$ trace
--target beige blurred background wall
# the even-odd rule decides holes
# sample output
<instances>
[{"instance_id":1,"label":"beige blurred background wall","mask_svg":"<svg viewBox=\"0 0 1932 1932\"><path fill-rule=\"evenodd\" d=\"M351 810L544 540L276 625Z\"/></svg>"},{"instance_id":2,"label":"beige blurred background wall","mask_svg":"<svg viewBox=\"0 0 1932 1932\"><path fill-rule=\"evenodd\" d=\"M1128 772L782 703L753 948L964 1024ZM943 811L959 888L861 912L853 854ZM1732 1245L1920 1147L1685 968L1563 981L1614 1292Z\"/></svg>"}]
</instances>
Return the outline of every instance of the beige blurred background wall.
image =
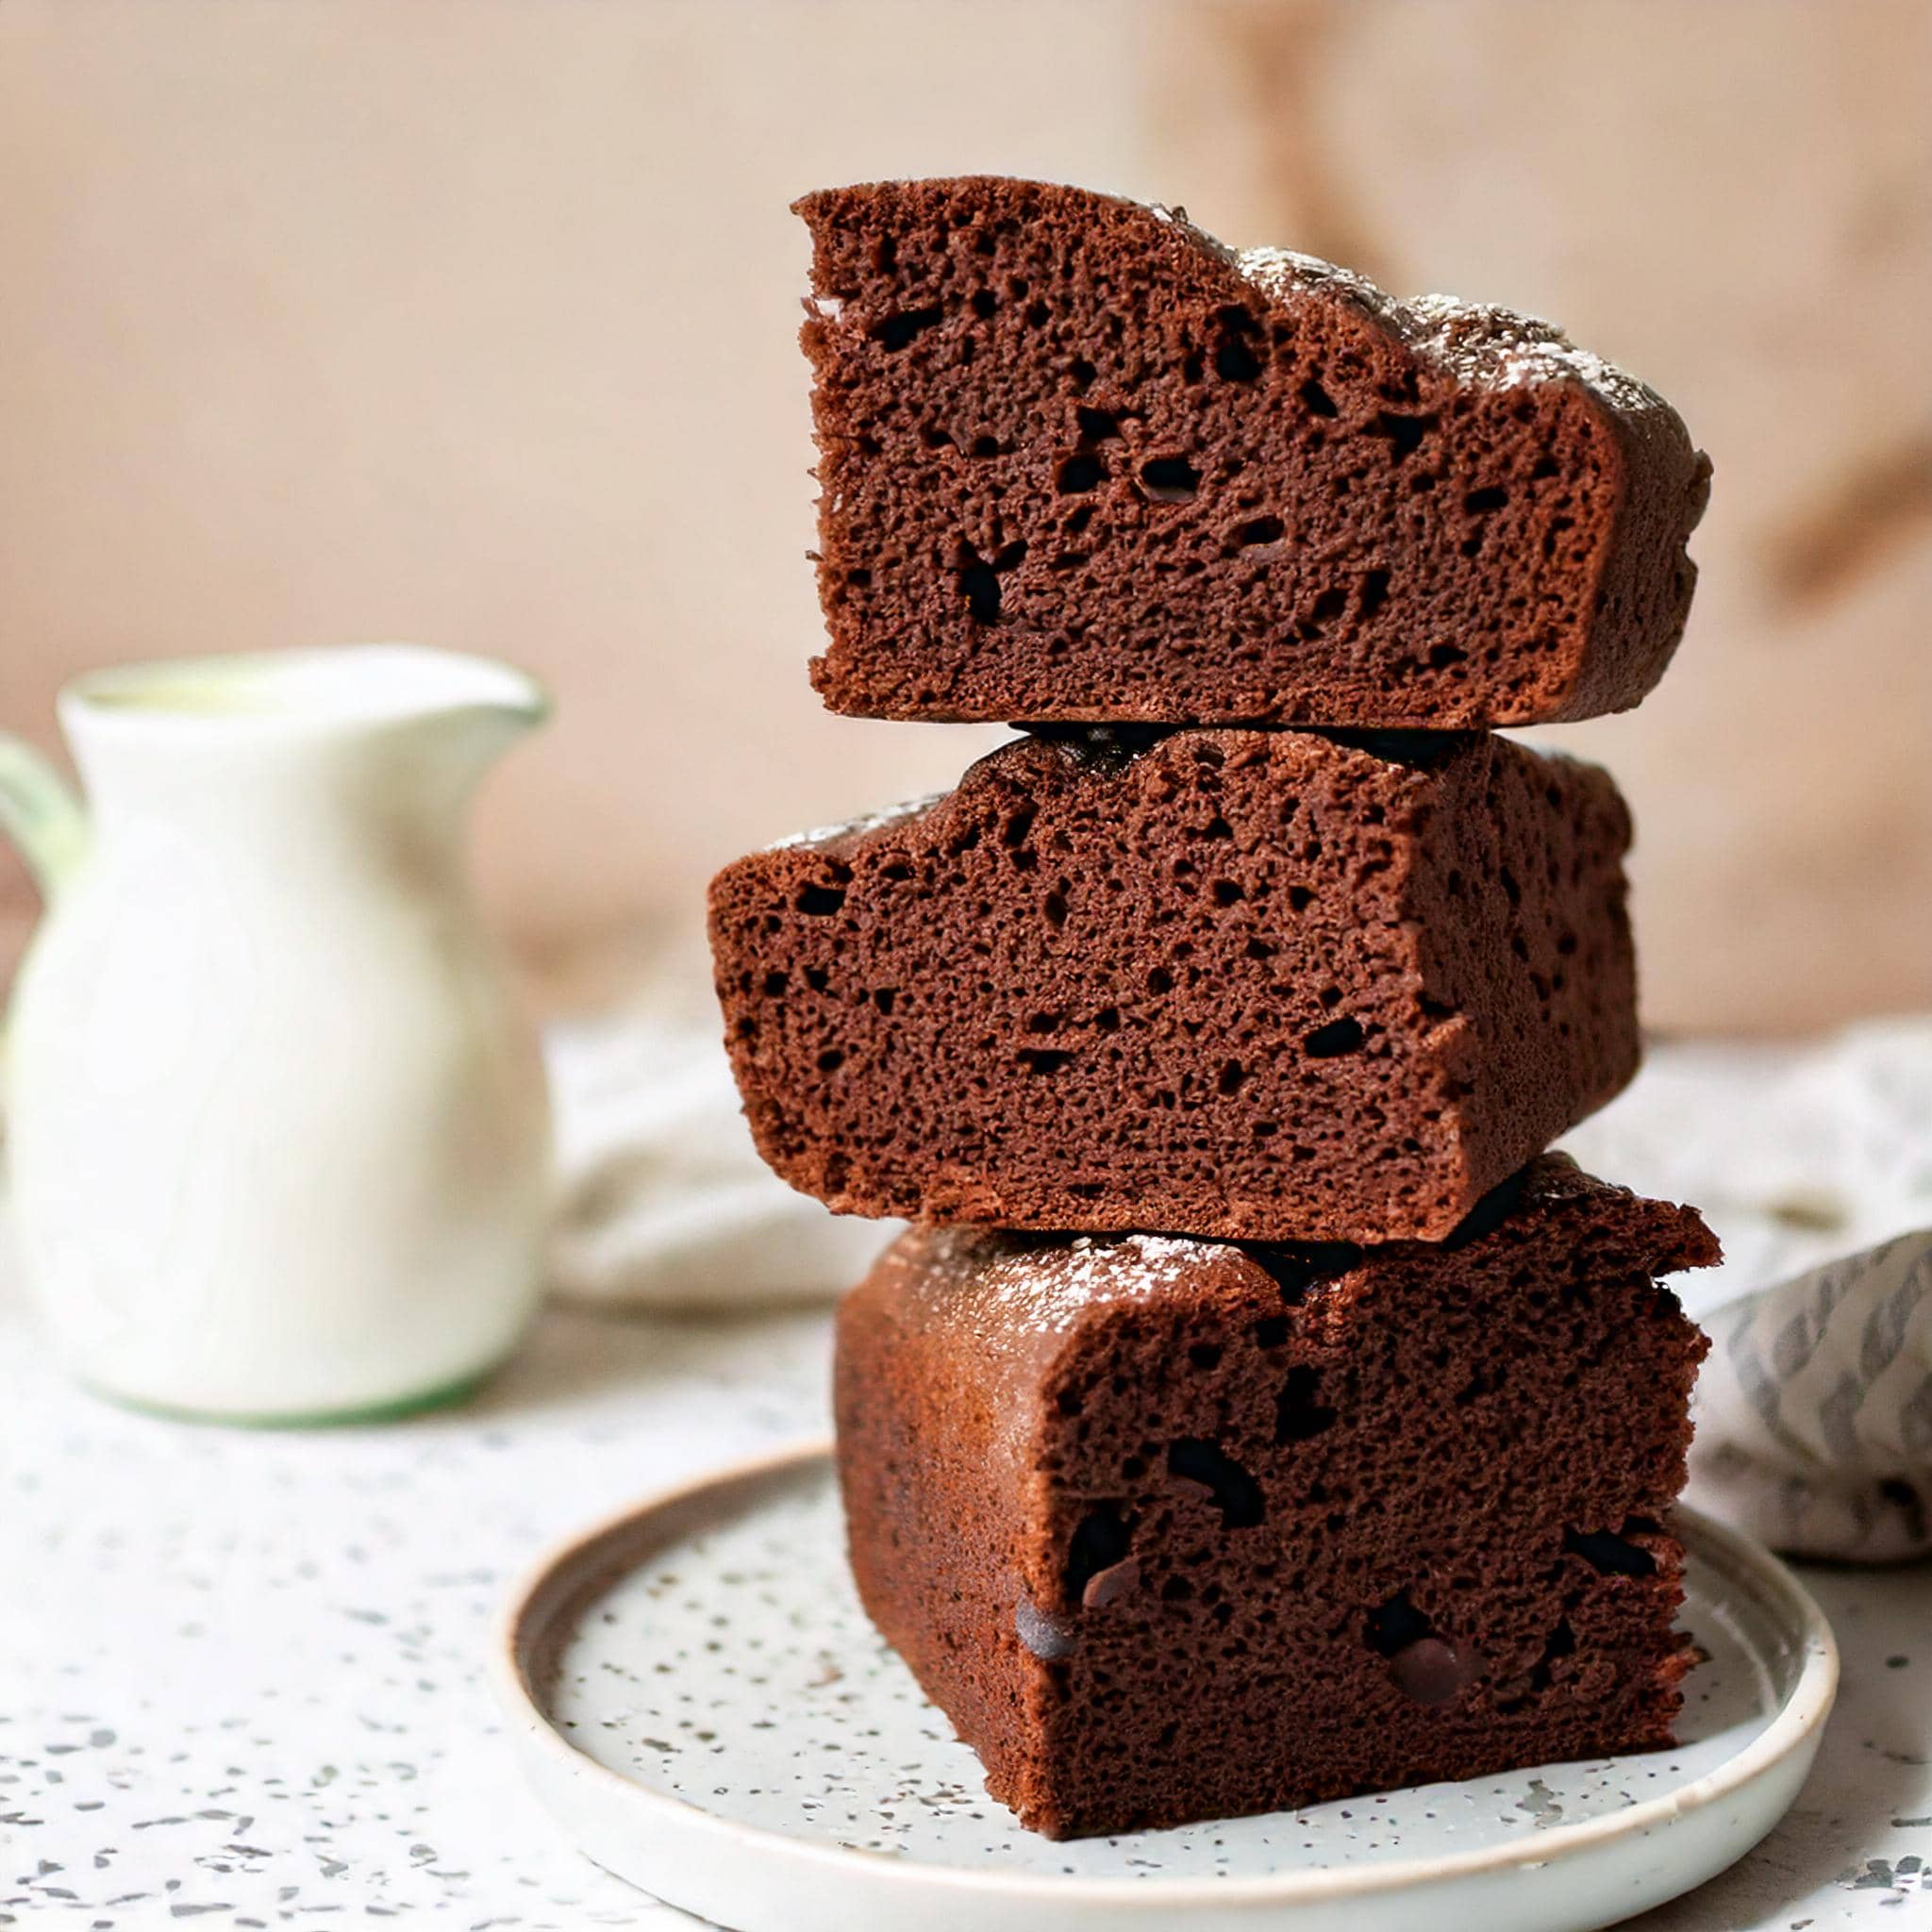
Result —
<instances>
[{"instance_id":1,"label":"beige blurred background wall","mask_svg":"<svg viewBox=\"0 0 1932 1932\"><path fill-rule=\"evenodd\" d=\"M1639 909L1652 1024L1757 1031L1932 1002L1932 9L1915 0L1307 0L1219 5L1144 0L0 0L0 723L52 743L51 691L76 669L132 656L402 635L509 655L540 670L560 697L557 725L501 774L478 823L491 906L557 989L637 932L689 920L708 870L753 842L950 778L995 733L837 721L818 709L803 673L816 636L805 374L792 341L807 251L786 202L823 181L978 168L1074 179L1176 202L1233 242L1278 241L1347 258L1401 291L1442 287L1549 313L1673 395L1718 466L1690 634L1671 676L1641 712L1565 734L1619 772L1640 817ZM32 916L25 880L0 860L0 954Z\"/></svg>"}]
</instances>

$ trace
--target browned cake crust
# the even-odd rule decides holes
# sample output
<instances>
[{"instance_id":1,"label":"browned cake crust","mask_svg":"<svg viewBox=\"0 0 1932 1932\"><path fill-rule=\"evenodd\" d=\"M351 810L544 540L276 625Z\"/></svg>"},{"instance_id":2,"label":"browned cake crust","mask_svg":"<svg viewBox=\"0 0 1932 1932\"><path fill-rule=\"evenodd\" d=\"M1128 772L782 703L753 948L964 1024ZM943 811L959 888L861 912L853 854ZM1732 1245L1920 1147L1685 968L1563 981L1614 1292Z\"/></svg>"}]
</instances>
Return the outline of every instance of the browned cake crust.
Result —
<instances>
[{"instance_id":1,"label":"browned cake crust","mask_svg":"<svg viewBox=\"0 0 1932 1932\"><path fill-rule=\"evenodd\" d=\"M834 1395L852 1564L866 1609L986 1766L989 1790L1032 1827L1059 1838L1171 1825L1534 1763L1667 1746L1689 1654L1671 1627L1680 1597L1681 1547L1661 1524L1685 1475L1689 1391L1707 1342L1654 1276L1717 1259L1717 1244L1693 1210L1639 1199L1545 1156L1456 1243L1274 1252L1156 1237L1026 1237L985 1229L915 1229L891 1247L840 1311Z\"/></svg>"},{"instance_id":2,"label":"browned cake crust","mask_svg":"<svg viewBox=\"0 0 1932 1932\"><path fill-rule=\"evenodd\" d=\"M1629 820L1607 774L1483 734L1336 740L1313 734L1221 728L1013 741L975 764L948 798L741 858L712 883L710 932L730 1054L758 1149L782 1177L841 1211L1030 1228L1159 1228L1232 1239L1429 1239L1448 1234L1477 1198L1624 1085L1640 1057L1622 862Z\"/></svg>"},{"instance_id":3,"label":"browned cake crust","mask_svg":"<svg viewBox=\"0 0 1932 1932\"><path fill-rule=\"evenodd\" d=\"M815 245L804 345L813 364L821 497L818 578L831 641L812 677L832 709L881 717L1462 726L1583 718L1634 707L1657 682L1680 638L1695 577L1684 548L1707 497L1708 464L1663 399L1534 319L1433 296L1401 304L1347 272L1283 250L1229 251L1174 213L1071 188L979 177L864 185L813 193L797 204Z\"/></svg>"}]
</instances>

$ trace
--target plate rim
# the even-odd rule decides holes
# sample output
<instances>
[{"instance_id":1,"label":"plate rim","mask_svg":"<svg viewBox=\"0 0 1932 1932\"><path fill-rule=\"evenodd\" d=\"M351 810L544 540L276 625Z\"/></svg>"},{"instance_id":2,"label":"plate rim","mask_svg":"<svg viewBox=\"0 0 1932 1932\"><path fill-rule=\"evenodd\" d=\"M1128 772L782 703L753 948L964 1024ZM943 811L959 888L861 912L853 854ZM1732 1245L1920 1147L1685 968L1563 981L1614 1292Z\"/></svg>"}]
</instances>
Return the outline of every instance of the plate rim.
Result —
<instances>
[{"instance_id":1,"label":"plate rim","mask_svg":"<svg viewBox=\"0 0 1932 1932\"><path fill-rule=\"evenodd\" d=\"M496 1619L487 1669L491 1687L512 1730L570 1778L605 1788L639 1808L641 1821L726 1838L766 1857L832 1874L863 1865L868 1876L1016 1903L1052 1899L1126 1911L1362 1899L1521 1868L1549 1869L1625 1836L1646 1834L1720 1803L1814 1743L1834 1705L1840 1675L1840 1651L1832 1627L1808 1591L1780 1558L1752 1537L1680 1501L1673 1517L1683 1541L1734 1574L1740 1573L1799 1632L1800 1672L1790 1692L1760 1732L1740 1751L1694 1779L1623 1808L1506 1843L1363 1865L1218 1877L1145 1878L984 1871L906 1858L903 1855L801 1839L768 1826L729 1820L688 1799L640 1784L578 1749L551 1720L530 1677L526 1660L544 1633L535 1613L550 1597L568 1604L582 1591L558 1591L558 1579L592 1564L600 1547L633 1534L646 1520L691 1504L706 1493L760 1486L834 1460L834 1440L822 1435L702 1471L658 1489L552 1542L518 1575Z\"/></svg>"}]
</instances>

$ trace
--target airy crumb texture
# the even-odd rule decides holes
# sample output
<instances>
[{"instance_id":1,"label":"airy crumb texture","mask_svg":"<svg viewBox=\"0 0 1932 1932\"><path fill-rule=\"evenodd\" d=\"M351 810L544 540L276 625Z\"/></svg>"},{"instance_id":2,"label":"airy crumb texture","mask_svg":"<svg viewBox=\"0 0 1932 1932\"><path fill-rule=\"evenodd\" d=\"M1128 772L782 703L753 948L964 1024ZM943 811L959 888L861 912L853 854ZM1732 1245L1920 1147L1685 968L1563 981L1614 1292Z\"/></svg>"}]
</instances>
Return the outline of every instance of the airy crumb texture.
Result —
<instances>
[{"instance_id":1,"label":"airy crumb texture","mask_svg":"<svg viewBox=\"0 0 1932 1932\"><path fill-rule=\"evenodd\" d=\"M815 193L796 204L815 244L803 343L816 372L821 594L831 641L812 677L833 710L878 717L1465 726L1581 719L1635 706L1659 678L1681 635L1696 575L1684 546L1707 502L1709 465L1657 395L1532 318L1434 296L1396 303L1359 277L1282 249L1232 253L1174 213L1071 188L976 177L864 185Z\"/></svg>"},{"instance_id":2,"label":"airy crumb texture","mask_svg":"<svg viewBox=\"0 0 1932 1932\"><path fill-rule=\"evenodd\" d=\"M1607 774L1488 735L1356 736L1215 728L1022 737L977 762L947 798L741 858L712 883L710 933L729 1051L759 1152L785 1179L844 1212L1030 1228L1167 1229L1224 1239L1434 1239L1447 1234L1481 1195L1623 1087L1640 1054L1622 861L1630 824Z\"/></svg>"},{"instance_id":3,"label":"airy crumb texture","mask_svg":"<svg viewBox=\"0 0 1932 1932\"><path fill-rule=\"evenodd\" d=\"M1030 1237L985 1229L916 1229L897 1241L841 1307L834 1391L852 1564L866 1609L986 1766L989 1790L1037 1831L1068 1838L1172 1825L1531 1764L1667 1746L1690 1654L1673 1630L1683 1558L1666 1515L1684 1479L1690 1387L1707 1344L1657 1275L1718 1259L1717 1244L1693 1210L1642 1200L1544 1156L1450 1243L1273 1250L1151 1237Z\"/></svg>"}]
</instances>

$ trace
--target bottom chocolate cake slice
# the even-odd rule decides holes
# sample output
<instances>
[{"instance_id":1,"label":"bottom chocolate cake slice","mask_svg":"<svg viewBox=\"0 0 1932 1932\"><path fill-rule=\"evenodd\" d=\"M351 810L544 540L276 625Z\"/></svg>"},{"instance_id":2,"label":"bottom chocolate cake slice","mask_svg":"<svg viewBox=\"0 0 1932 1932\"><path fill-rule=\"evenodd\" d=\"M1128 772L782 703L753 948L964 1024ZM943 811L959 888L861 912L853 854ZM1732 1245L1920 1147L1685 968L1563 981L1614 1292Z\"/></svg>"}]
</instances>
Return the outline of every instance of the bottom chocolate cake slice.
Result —
<instances>
[{"instance_id":1,"label":"bottom chocolate cake slice","mask_svg":"<svg viewBox=\"0 0 1932 1932\"><path fill-rule=\"evenodd\" d=\"M1690 1652L1674 1629L1683 1556L1666 1523L1685 1474L1690 1388L1707 1343L1657 1276L1718 1259L1718 1245L1694 1210L1636 1197L1549 1155L1487 1199L1447 1242L1296 1247L918 1226L896 1242L841 1307L836 1370L839 1459L855 1574L868 1612L985 1764L989 1790L1036 1830L1070 1838L1280 1808L1369 1790L1669 1744Z\"/></svg>"}]
</instances>

